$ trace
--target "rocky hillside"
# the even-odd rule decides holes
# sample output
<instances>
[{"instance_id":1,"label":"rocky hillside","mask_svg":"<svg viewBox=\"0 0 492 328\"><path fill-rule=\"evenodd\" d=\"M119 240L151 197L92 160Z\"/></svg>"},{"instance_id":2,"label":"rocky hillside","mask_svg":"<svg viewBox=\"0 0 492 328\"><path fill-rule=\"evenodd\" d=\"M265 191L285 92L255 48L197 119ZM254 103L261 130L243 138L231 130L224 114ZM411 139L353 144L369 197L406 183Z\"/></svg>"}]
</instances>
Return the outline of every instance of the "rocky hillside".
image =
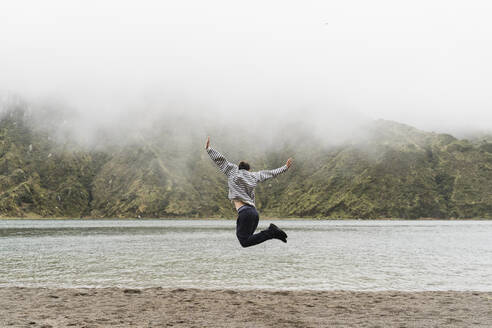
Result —
<instances>
[{"instance_id":1,"label":"rocky hillside","mask_svg":"<svg viewBox=\"0 0 492 328\"><path fill-rule=\"evenodd\" d=\"M257 188L257 205L262 216L371 219L380 218L492 218L492 140L489 135L472 141L459 140L450 135L424 132L408 126L388 121L376 121L366 127L365 137L360 141L334 146L327 146L321 141L301 132L293 139L282 139L275 148L259 148L254 145L254 136L240 137L235 128L211 130L212 144L232 161L249 160L254 171L281 166L289 156L295 157L295 164L288 173L266 182ZM0 216L17 217L33 216L50 217L219 217L234 218L234 212L227 198L226 179L215 167L203 149L204 135L183 128L187 124L172 122L158 126L123 143L107 143L99 147L83 147L68 137L55 136L53 127L37 124L31 113L21 106L4 110L0 115Z\"/></svg>"}]
</instances>

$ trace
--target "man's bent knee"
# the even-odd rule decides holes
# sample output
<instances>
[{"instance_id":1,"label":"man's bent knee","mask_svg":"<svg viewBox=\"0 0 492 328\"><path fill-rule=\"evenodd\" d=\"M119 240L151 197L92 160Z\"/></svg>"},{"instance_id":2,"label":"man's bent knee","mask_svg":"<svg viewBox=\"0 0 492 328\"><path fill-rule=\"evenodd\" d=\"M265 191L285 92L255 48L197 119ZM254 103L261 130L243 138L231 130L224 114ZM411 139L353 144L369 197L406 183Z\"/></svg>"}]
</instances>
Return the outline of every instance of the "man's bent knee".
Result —
<instances>
[{"instance_id":1,"label":"man's bent knee","mask_svg":"<svg viewBox=\"0 0 492 328\"><path fill-rule=\"evenodd\" d=\"M238 238L238 240L241 246L244 248L251 246L251 244L248 240L248 238Z\"/></svg>"}]
</instances>

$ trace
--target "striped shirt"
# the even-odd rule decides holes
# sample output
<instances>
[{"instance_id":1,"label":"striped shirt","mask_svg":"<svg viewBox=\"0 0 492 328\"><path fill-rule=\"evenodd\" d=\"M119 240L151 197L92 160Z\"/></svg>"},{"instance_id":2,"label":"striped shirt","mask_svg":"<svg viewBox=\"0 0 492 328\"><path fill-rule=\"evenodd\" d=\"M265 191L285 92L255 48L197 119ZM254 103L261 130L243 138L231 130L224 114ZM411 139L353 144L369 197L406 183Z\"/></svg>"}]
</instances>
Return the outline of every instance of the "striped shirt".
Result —
<instances>
[{"instance_id":1,"label":"striped shirt","mask_svg":"<svg viewBox=\"0 0 492 328\"><path fill-rule=\"evenodd\" d=\"M206 150L211 158L219 168L228 178L228 184L229 190L228 197L231 201L238 200L255 207L255 196L254 189L258 183L274 177L288 170L287 164L281 167L273 170L266 170L255 172L250 172L243 169L239 170L238 165L228 162L225 157L213 148L210 147Z\"/></svg>"}]
</instances>

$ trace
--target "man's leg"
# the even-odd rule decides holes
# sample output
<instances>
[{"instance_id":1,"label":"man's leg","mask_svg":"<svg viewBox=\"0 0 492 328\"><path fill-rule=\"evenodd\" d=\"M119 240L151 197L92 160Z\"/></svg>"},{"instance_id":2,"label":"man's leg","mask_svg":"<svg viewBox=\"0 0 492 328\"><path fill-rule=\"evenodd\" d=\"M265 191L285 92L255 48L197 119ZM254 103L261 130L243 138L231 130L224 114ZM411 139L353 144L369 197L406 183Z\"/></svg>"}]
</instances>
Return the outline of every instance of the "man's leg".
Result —
<instances>
[{"instance_id":1,"label":"man's leg","mask_svg":"<svg viewBox=\"0 0 492 328\"><path fill-rule=\"evenodd\" d=\"M259 219L259 215L254 207L249 207L241 211L238 215L236 230L236 234L239 241L242 247L247 247L256 245L273 238L271 231L267 229L255 234L254 233L258 225Z\"/></svg>"}]
</instances>

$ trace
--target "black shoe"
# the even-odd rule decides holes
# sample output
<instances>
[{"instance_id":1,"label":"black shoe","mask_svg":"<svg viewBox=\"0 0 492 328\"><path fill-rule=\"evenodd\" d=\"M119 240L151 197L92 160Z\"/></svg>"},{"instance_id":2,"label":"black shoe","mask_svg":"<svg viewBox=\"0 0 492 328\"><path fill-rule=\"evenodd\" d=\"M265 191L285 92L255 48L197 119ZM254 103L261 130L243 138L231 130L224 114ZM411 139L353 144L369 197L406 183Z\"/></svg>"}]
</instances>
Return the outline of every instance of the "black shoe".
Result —
<instances>
[{"instance_id":1,"label":"black shoe","mask_svg":"<svg viewBox=\"0 0 492 328\"><path fill-rule=\"evenodd\" d=\"M271 231L273 238L278 239L284 242L285 244L287 241L287 234L282 230L272 223L271 225L270 223L269 230Z\"/></svg>"}]
</instances>

